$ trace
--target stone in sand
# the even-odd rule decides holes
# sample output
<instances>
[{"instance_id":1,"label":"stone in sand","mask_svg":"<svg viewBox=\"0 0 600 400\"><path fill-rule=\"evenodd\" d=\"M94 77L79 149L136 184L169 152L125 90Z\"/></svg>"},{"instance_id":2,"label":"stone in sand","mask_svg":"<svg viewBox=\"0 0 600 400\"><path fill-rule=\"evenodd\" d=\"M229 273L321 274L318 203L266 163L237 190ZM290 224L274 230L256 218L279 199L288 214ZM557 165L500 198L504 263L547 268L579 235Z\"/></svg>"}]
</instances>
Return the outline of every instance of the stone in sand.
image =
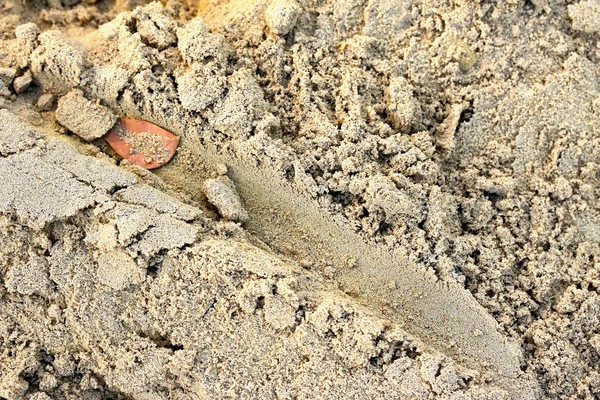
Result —
<instances>
[{"instance_id":1,"label":"stone in sand","mask_svg":"<svg viewBox=\"0 0 600 400\"><path fill-rule=\"evenodd\" d=\"M43 111L47 111L51 110L53 106L55 101L55 97L52 93L47 93L40 96L36 104L37 108Z\"/></svg>"},{"instance_id":2,"label":"stone in sand","mask_svg":"<svg viewBox=\"0 0 600 400\"><path fill-rule=\"evenodd\" d=\"M4 83L8 87L12 82L16 75L16 70L13 68L0 68L0 82Z\"/></svg>"},{"instance_id":3,"label":"stone in sand","mask_svg":"<svg viewBox=\"0 0 600 400\"><path fill-rule=\"evenodd\" d=\"M16 93L20 94L26 91L32 83L33 79L32 75L30 71L27 71L27 72L20 76L15 79L13 83L13 87Z\"/></svg>"}]
</instances>

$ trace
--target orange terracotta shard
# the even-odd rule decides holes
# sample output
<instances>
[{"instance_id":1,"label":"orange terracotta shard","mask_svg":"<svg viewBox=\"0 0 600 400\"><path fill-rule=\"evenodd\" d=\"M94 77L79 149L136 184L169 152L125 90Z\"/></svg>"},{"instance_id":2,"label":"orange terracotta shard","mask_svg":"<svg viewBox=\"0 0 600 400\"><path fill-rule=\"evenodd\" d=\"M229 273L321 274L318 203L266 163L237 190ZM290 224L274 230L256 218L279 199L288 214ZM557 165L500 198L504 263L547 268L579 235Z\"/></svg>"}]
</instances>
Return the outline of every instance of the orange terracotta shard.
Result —
<instances>
[{"instance_id":1,"label":"orange terracotta shard","mask_svg":"<svg viewBox=\"0 0 600 400\"><path fill-rule=\"evenodd\" d=\"M149 122L127 118L121 118L104 137L109 144L119 155L133 164L148 169L152 169L157 168L167 163L174 156L180 140L179 136L173 134Z\"/></svg>"}]
</instances>

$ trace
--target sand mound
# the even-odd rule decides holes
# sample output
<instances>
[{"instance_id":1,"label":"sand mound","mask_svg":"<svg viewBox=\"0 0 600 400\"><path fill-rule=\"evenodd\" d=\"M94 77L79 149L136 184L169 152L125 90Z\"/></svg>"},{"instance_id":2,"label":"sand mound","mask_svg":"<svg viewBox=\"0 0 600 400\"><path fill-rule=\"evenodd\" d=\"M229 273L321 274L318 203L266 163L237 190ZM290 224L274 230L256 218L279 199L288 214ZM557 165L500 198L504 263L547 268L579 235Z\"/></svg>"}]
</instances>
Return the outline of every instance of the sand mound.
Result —
<instances>
[{"instance_id":1,"label":"sand mound","mask_svg":"<svg viewBox=\"0 0 600 400\"><path fill-rule=\"evenodd\" d=\"M135 8L136 2L61 1L25 6L16 2L4 12L6 39L0 46L0 95L4 96L0 119L1 246L0 395L8 399L83 398L406 398L464 399L593 398L598 395L597 258L599 252L598 180L600 100L595 0L566 5L549 0L505 5L398 1L235 1L151 4ZM151 173L121 160L101 138L119 116L147 120L181 137L175 159Z\"/></svg>"}]
</instances>

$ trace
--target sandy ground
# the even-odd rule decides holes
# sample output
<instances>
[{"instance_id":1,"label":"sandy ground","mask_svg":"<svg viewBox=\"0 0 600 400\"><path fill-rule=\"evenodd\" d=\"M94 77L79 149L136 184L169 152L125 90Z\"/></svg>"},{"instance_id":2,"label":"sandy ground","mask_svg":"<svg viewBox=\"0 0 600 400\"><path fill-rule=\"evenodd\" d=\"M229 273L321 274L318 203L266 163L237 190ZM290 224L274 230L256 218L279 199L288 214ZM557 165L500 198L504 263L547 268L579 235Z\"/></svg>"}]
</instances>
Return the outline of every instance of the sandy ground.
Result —
<instances>
[{"instance_id":1,"label":"sandy ground","mask_svg":"<svg viewBox=\"0 0 600 400\"><path fill-rule=\"evenodd\" d=\"M453 399L600 399L600 0L543 0L495 2L459 0L219 0L147 2L142 0L4 0L0 10L0 399ZM147 120L181 137L177 153L169 163L151 172L120 158L102 138L120 117Z\"/></svg>"}]
</instances>

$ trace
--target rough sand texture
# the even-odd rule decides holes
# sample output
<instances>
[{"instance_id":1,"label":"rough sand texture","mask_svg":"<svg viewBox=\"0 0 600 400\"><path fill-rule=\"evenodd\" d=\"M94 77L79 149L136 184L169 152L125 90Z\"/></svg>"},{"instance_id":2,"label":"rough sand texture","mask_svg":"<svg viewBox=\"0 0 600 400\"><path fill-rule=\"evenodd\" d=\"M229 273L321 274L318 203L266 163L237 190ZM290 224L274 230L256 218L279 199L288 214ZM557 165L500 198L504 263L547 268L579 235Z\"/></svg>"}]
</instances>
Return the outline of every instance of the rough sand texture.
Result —
<instances>
[{"instance_id":1,"label":"rough sand texture","mask_svg":"<svg viewBox=\"0 0 600 400\"><path fill-rule=\"evenodd\" d=\"M154 3L134 9L138 2L86 2L11 3L2 12L4 41L0 45L0 94L4 96L0 125L1 234L0 337L0 396L8 398L107 398L166 399L243 398L592 399L600 396L599 255L600 100L598 2L545 0L498 3L374 0L315 1L237 0ZM120 116L148 120L182 137L178 155L154 175L121 161L117 168L102 152L115 156L100 139L85 145L56 124L54 113L38 114L33 108L43 92L63 97L70 90ZM15 97L13 81L31 70L33 86ZM243 224L218 221L220 216Z\"/></svg>"},{"instance_id":2,"label":"rough sand texture","mask_svg":"<svg viewBox=\"0 0 600 400\"><path fill-rule=\"evenodd\" d=\"M86 141L97 139L105 135L107 131L115 125L117 118L109 109L101 105L95 103L85 98L81 90L73 90L63 96L59 99L56 111L56 118L59 123Z\"/></svg>"},{"instance_id":3,"label":"rough sand texture","mask_svg":"<svg viewBox=\"0 0 600 400\"><path fill-rule=\"evenodd\" d=\"M374 399L392 394L425 397L477 398L494 393L501 397L505 391L477 382L479 373L458 366L450 359L430 349L395 325L371 313L318 276L249 244L238 226L201 219L200 212L143 184L136 184L131 174L120 171L100 160L74 153L62 164L46 164L44 182L52 183L56 192L46 193L43 204L76 203L74 190L84 188L94 204L82 204L68 214L58 214L52 210L17 210L2 217L2 273L4 278L1 326L4 350L11 354L2 359L0 395L11 400L43 393L59 398L74 396L81 398L226 398L313 397L317 390L323 398L340 398L352 393ZM73 152L65 143L39 140L34 147L3 158L4 162L50 157L47 147ZM2 111L2 126L11 125L11 135L36 135L6 111ZM1 168L2 180L29 181L30 170ZM74 177L79 164L113 172ZM122 189L113 194L116 182ZM142 194L145 204L137 200Z\"/></svg>"}]
</instances>

